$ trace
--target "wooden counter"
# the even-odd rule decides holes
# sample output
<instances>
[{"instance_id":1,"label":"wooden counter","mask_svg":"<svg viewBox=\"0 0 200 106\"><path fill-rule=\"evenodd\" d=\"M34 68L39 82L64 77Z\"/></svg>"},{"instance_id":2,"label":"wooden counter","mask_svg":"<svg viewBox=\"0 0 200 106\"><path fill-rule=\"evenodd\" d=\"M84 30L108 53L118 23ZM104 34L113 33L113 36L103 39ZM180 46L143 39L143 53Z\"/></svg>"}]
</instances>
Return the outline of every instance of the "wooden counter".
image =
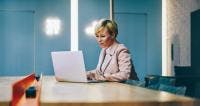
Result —
<instances>
[{"instance_id":1,"label":"wooden counter","mask_svg":"<svg viewBox=\"0 0 200 106\"><path fill-rule=\"evenodd\" d=\"M165 92L155 91L144 88L133 86L128 85L120 83L109 82L101 83L77 83L61 82L57 82L54 77L50 76L44 76L43 79L42 83L42 87L40 103L41 106L67 106L65 105L72 106L126 106L196 106L200 105L200 101L195 99L179 96ZM8 106L9 103L8 103L11 99L11 82L15 82L13 81L20 78L14 77L0 77L0 106Z\"/></svg>"},{"instance_id":2,"label":"wooden counter","mask_svg":"<svg viewBox=\"0 0 200 106\"><path fill-rule=\"evenodd\" d=\"M12 98L12 84L18 80L22 78L23 77L0 77L0 106L9 106L10 102Z\"/></svg>"}]
</instances>

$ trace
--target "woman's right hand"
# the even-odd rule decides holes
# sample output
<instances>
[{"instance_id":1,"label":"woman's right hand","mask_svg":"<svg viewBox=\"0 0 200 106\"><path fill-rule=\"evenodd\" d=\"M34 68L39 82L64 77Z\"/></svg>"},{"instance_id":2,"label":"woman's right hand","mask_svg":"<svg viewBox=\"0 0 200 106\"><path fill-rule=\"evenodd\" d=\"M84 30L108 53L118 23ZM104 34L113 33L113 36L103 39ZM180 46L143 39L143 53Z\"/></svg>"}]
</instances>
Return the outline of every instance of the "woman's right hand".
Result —
<instances>
[{"instance_id":1,"label":"woman's right hand","mask_svg":"<svg viewBox=\"0 0 200 106\"><path fill-rule=\"evenodd\" d=\"M87 74L87 79L89 80L93 80L106 81L106 78L105 80L104 76L100 75L96 75L98 74L93 71L88 71Z\"/></svg>"},{"instance_id":2,"label":"woman's right hand","mask_svg":"<svg viewBox=\"0 0 200 106\"><path fill-rule=\"evenodd\" d=\"M87 72L87 79L90 80L95 80L95 73L89 72Z\"/></svg>"}]
</instances>

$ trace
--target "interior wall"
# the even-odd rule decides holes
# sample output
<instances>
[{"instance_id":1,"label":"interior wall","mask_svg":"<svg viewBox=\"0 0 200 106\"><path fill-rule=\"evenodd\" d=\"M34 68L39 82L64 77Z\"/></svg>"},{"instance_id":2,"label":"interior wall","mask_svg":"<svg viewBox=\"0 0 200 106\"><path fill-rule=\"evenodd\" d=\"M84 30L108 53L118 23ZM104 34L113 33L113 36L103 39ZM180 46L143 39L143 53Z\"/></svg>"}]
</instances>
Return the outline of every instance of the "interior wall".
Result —
<instances>
[{"instance_id":1,"label":"interior wall","mask_svg":"<svg viewBox=\"0 0 200 106\"><path fill-rule=\"evenodd\" d=\"M168 47L168 65L171 65L169 70L171 70L172 71L168 72L170 75L174 75L174 66L191 66L191 24L190 20L191 16L191 12L196 10L200 8L200 0L166 0L167 2L167 29ZM171 59L171 45L172 43L174 47L173 52L174 50L174 60Z\"/></svg>"},{"instance_id":2,"label":"interior wall","mask_svg":"<svg viewBox=\"0 0 200 106\"><path fill-rule=\"evenodd\" d=\"M50 56L51 51L57 51L70 50L70 0L11 0L0 0L0 11L5 10L10 10L14 11L18 10L29 11L34 11L34 25L35 47L35 71L38 73L43 72L43 74L50 75L54 74L53 67L51 59L51 54ZM114 0L114 12L125 12L148 14L147 23L147 46L148 44L147 51L147 72L145 69L145 73L139 70L142 74L161 74L161 68L162 64L161 57L161 0L152 0L154 1L148 0L149 1L144 0ZM94 20L104 18L109 19L109 0L79 0L79 49L83 50L86 68L88 70L94 69L96 66L98 61L100 48L93 37L89 36L85 33L85 28ZM57 17L61 20L62 24L62 29L61 33L57 36L47 36L44 31L44 23L45 19L49 17ZM20 75L16 70L12 75ZM1 48L7 48L3 45L0 45ZM126 40L122 36L121 40ZM22 63L15 63L18 64L24 64ZM28 50L22 50L25 52ZM4 42L6 41L2 41L1 44ZM13 39L15 38L13 35Z\"/></svg>"},{"instance_id":3,"label":"interior wall","mask_svg":"<svg viewBox=\"0 0 200 106\"><path fill-rule=\"evenodd\" d=\"M81 50L83 51L85 66L87 71L89 71L95 69L98 63L98 62L100 51L101 50L96 41L95 36L96 35L88 35L85 31L85 29L89 26L91 26L92 22L95 21L102 19L109 19L109 0L79 0L79 24L78 22L79 26L79 50Z\"/></svg>"},{"instance_id":4,"label":"interior wall","mask_svg":"<svg viewBox=\"0 0 200 106\"><path fill-rule=\"evenodd\" d=\"M154 74L161 75L162 60L161 47L161 1L159 0L148 1L144 0L114 0L114 15L119 14L134 14L138 15L145 14L146 17L147 15L147 23L145 23L147 27L144 29L140 29L140 31L147 33L147 39L146 39L140 42L146 41L144 42L147 46L146 51L143 51L141 54L144 52L147 56L148 57L143 57L141 58L146 58L146 60L143 64L143 62L138 65L138 63L135 63L136 71L139 75L141 80L143 80L145 75L150 74ZM85 28L89 25L95 20L102 19L102 18L109 19L109 1L107 0L86 0L82 1L80 0L79 3L79 44L80 50L83 50L84 58L85 60L86 70L90 70L95 69L98 61L100 49L94 37L95 36L90 36L85 33ZM141 62L140 60L142 60L138 57L134 57L136 53L135 52L141 51L141 50L133 48L135 46L133 42L133 41L138 38L134 38L137 36L140 37L140 35L131 35L134 33L126 33L127 35L122 35L122 33L125 34L125 33L126 32L119 32L119 36L117 38L120 42L121 43L125 44L131 50L132 56L134 62ZM126 20L126 22L118 22L121 23L130 23L135 20L133 19L131 20ZM139 70L142 69L144 68L136 68L138 67L146 67L145 70ZM140 26L140 23L136 22L137 25ZM120 27L120 23L118 26ZM129 26L124 26L127 27Z\"/></svg>"},{"instance_id":5,"label":"interior wall","mask_svg":"<svg viewBox=\"0 0 200 106\"><path fill-rule=\"evenodd\" d=\"M34 32L30 38L30 42L24 41L23 45L32 44L31 48L27 49L20 49L20 47L13 49L13 50L10 54L15 54L19 51L31 56L28 56L33 60L29 61L21 62L16 59L13 58L13 62L8 63L6 64L11 66L9 67L15 66L18 68L13 68L13 70L5 70L4 66L0 65L1 70L0 75L24 75L23 67L21 67L21 64L33 64L26 70L29 74L30 73L35 69L36 73L41 73L41 72L46 75L50 75L54 74L53 69L51 57L51 51L57 51L70 50L70 0L0 0L0 11L14 12L14 13L18 12L29 11L33 12L34 14L32 17L33 20L28 20L35 24L28 26L23 30L27 30L30 26ZM45 20L49 17L56 17L60 19L62 24L61 27L61 33L56 36L47 36L44 29L45 25ZM13 48L9 48L9 46L16 46L14 45L8 45L9 42L6 42L2 39L6 37L9 39L12 39L16 41L23 41L24 36L28 36L25 34L21 34L22 37L17 37L16 33L11 36L11 34L9 37L5 34L0 35L0 39L3 40L0 50L2 51L6 51L7 49L11 49ZM20 55L20 57L15 57L21 59L26 60L25 55ZM6 30L15 31L16 27L10 27L11 28ZM0 55L4 55L8 53L0 52ZM1 58L0 58L1 62L6 62ZM13 21L17 21L14 17ZM21 28L20 24L17 27ZM29 49L33 50L32 51L31 53ZM4 23L10 23L5 21ZM6 26L8 24L5 24L5 28ZM34 59L31 58L35 58L35 63L34 60ZM21 43L16 43L19 44ZM3 59L6 60L8 59ZM35 57L34 56L35 53Z\"/></svg>"},{"instance_id":6,"label":"interior wall","mask_svg":"<svg viewBox=\"0 0 200 106\"><path fill-rule=\"evenodd\" d=\"M144 58L138 58L133 56L138 52L136 51L141 51L140 46L142 47L143 46L138 43L137 47L134 47L134 41L141 36L140 33L129 33L128 28L121 33L125 34L126 35L121 35L119 31L119 41L123 41L125 42L120 42L126 44L126 46L130 48L132 55L132 60L136 62L141 62L139 63L143 65L137 66L137 63L134 64L136 68L136 72L138 73L141 80L143 80L145 75L152 74L157 75L161 75L162 71L162 40L161 27L162 5L162 1L160 0L114 0L114 12L117 14L137 14L135 15L145 14L146 16L146 28L143 28L139 30L145 32L146 32L146 39L144 40L140 40L140 42L145 42L146 50L144 50L141 54L144 52L146 53L145 59L146 58L145 62L139 61L143 59ZM142 23L136 22L133 21L138 21L133 19L127 20L121 23L127 24L125 27L129 27L131 25L128 25L128 24L132 23L139 27ZM125 41L132 41L132 42L129 43ZM146 69L142 68L146 66ZM133 34L137 34L138 35L133 35ZM131 30L134 31L134 29Z\"/></svg>"}]
</instances>

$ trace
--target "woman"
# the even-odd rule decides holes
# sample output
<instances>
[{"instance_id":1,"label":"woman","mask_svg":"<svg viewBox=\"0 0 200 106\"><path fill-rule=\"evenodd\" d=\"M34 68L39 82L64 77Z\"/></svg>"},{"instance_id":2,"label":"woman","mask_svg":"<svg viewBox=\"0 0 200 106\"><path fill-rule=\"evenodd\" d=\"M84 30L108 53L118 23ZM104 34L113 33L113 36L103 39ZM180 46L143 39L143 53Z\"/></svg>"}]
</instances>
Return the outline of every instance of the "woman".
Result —
<instances>
[{"instance_id":1,"label":"woman","mask_svg":"<svg viewBox=\"0 0 200 106\"><path fill-rule=\"evenodd\" d=\"M103 20L96 26L95 31L96 39L99 45L102 49L99 57L99 61L96 69L91 71L88 71L87 74L87 78L91 80L111 81L115 81L119 82L124 81L128 79L138 80L137 74L135 72L134 68L132 64L131 57L128 50L124 45L119 43L116 39L118 33L118 29L117 25L114 21L108 20Z\"/></svg>"}]
</instances>

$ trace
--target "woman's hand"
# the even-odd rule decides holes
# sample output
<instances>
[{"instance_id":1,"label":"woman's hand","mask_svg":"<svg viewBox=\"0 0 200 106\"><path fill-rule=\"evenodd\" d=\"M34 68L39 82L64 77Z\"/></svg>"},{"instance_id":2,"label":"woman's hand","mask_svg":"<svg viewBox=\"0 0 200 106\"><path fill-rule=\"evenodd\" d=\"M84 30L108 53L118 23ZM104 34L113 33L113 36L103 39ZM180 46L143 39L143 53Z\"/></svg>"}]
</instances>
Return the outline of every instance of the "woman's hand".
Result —
<instances>
[{"instance_id":1,"label":"woman's hand","mask_svg":"<svg viewBox=\"0 0 200 106\"><path fill-rule=\"evenodd\" d=\"M95 78L95 80L102 81L106 81L105 77L101 75L96 75Z\"/></svg>"},{"instance_id":2,"label":"woman's hand","mask_svg":"<svg viewBox=\"0 0 200 106\"><path fill-rule=\"evenodd\" d=\"M87 74L87 79L90 80L95 80L102 81L106 81L105 77L99 74L95 73L95 71L88 71Z\"/></svg>"},{"instance_id":3,"label":"woman's hand","mask_svg":"<svg viewBox=\"0 0 200 106\"><path fill-rule=\"evenodd\" d=\"M118 81L115 77L110 74L105 74L104 76L106 81L111 81L115 82Z\"/></svg>"},{"instance_id":4,"label":"woman's hand","mask_svg":"<svg viewBox=\"0 0 200 106\"><path fill-rule=\"evenodd\" d=\"M95 80L95 75L96 77L95 73L89 72L87 74L87 79L90 80Z\"/></svg>"},{"instance_id":5,"label":"woman's hand","mask_svg":"<svg viewBox=\"0 0 200 106\"><path fill-rule=\"evenodd\" d=\"M105 74L104 76L107 81L112 81L112 76L109 74Z\"/></svg>"}]
</instances>

